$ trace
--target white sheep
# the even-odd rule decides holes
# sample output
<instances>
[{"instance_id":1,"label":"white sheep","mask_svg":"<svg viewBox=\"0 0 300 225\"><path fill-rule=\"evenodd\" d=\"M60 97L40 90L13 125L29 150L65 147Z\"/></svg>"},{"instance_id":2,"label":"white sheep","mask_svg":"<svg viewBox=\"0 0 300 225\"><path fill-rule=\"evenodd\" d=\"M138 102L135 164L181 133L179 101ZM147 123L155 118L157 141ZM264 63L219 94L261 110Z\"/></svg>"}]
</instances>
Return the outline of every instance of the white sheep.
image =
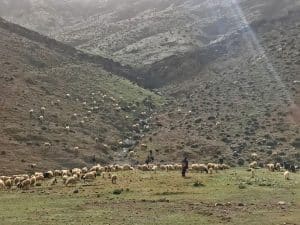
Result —
<instances>
[{"instance_id":1,"label":"white sheep","mask_svg":"<svg viewBox=\"0 0 300 225\"><path fill-rule=\"evenodd\" d=\"M0 190L3 189L5 189L5 185L4 181L0 179Z\"/></svg>"},{"instance_id":2,"label":"white sheep","mask_svg":"<svg viewBox=\"0 0 300 225\"><path fill-rule=\"evenodd\" d=\"M6 187L9 189L12 187L13 183L11 179L10 178L8 179L4 182Z\"/></svg>"},{"instance_id":3,"label":"white sheep","mask_svg":"<svg viewBox=\"0 0 300 225\"><path fill-rule=\"evenodd\" d=\"M30 185L33 186L36 184L36 176L32 175L30 179Z\"/></svg>"},{"instance_id":4,"label":"white sheep","mask_svg":"<svg viewBox=\"0 0 300 225\"><path fill-rule=\"evenodd\" d=\"M70 131L70 126L68 124L65 128L65 129L67 133L67 135Z\"/></svg>"},{"instance_id":5,"label":"white sheep","mask_svg":"<svg viewBox=\"0 0 300 225\"><path fill-rule=\"evenodd\" d=\"M30 186L30 182L31 184L30 179L25 179L27 180L23 180L18 186L24 190L28 190Z\"/></svg>"},{"instance_id":6,"label":"white sheep","mask_svg":"<svg viewBox=\"0 0 300 225\"><path fill-rule=\"evenodd\" d=\"M44 116L42 115L40 115L39 118L40 123L42 123L44 120Z\"/></svg>"},{"instance_id":7,"label":"white sheep","mask_svg":"<svg viewBox=\"0 0 300 225\"><path fill-rule=\"evenodd\" d=\"M46 108L45 107L41 107L40 110L41 114L44 116Z\"/></svg>"},{"instance_id":8,"label":"white sheep","mask_svg":"<svg viewBox=\"0 0 300 225\"><path fill-rule=\"evenodd\" d=\"M76 185L76 184L78 180L78 178L74 176L70 177L69 176L66 180L65 185L68 186L70 184Z\"/></svg>"},{"instance_id":9,"label":"white sheep","mask_svg":"<svg viewBox=\"0 0 300 225\"><path fill-rule=\"evenodd\" d=\"M79 147L77 146L75 146L74 149L73 149L76 154L80 153L79 152Z\"/></svg>"},{"instance_id":10,"label":"white sheep","mask_svg":"<svg viewBox=\"0 0 300 225\"><path fill-rule=\"evenodd\" d=\"M253 162L249 164L249 168L251 168L256 169L257 167L257 161L253 161Z\"/></svg>"},{"instance_id":11,"label":"white sheep","mask_svg":"<svg viewBox=\"0 0 300 225\"><path fill-rule=\"evenodd\" d=\"M257 153L253 153L252 152L251 157L253 160L257 160L258 158L258 157Z\"/></svg>"},{"instance_id":12,"label":"white sheep","mask_svg":"<svg viewBox=\"0 0 300 225\"><path fill-rule=\"evenodd\" d=\"M45 142L44 145L45 148L50 149L51 147L51 143L47 142Z\"/></svg>"},{"instance_id":13,"label":"white sheep","mask_svg":"<svg viewBox=\"0 0 300 225\"><path fill-rule=\"evenodd\" d=\"M285 180L289 180L290 179L290 175L289 171L285 171L284 174L284 178Z\"/></svg>"},{"instance_id":14,"label":"white sheep","mask_svg":"<svg viewBox=\"0 0 300 225\"><path fill-rule=\"evenodd\" d=\"M67 98L70 98L71 96L68 92L66 95Z\"/></svg>"},{"instance_id":15,"label":"white sheep","mask_svg":"<svg viewBox=\"0 0 300 225\"><path fill-rule=\"evenodd\" d=\"M275 167L273 163L270 163L266 165L267 169L272 172L274 172Z\"/></svg>"},{"instance_id":16,"label":"white sheep","mask_svg":"<svg viewBox=\"0 0 300 225\"><path fill-rule=\"evenodd\" d=\"M84 175L83 174L82 180L83 178L84 182L87 180L95 180L97 175L96 172L97 171L93 171L89 172Z\"/></svg>"},{"instance_id":17,"label":"white sheep","mask_svg":"<svg viewBox=\"0 0 300 225\"><path fill-rule=\"evenodd\" d=\"M29 110L30 118L34 117L33 116L34 110L32 109Z\"/></svg>"}]
</instances>

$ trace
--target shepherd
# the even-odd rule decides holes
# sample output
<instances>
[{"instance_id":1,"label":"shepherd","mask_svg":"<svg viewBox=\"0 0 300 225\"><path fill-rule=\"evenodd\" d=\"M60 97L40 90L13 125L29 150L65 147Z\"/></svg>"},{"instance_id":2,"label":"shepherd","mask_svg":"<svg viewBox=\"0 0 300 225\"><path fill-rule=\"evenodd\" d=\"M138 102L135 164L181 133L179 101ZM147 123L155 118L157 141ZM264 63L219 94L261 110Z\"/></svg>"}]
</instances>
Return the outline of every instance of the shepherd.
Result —
<instances>
[{"instance_id":1,"label":"shepherd","mask_svg":"<svg viewBox=\"0 0 300 225\"><path fill-rule=\"evenodd\" d=\"M187 169L188 171L188 162L187 157L185 157L182 162L182 177L187 177L185 176Z\"/></svg>"}]
</instances>

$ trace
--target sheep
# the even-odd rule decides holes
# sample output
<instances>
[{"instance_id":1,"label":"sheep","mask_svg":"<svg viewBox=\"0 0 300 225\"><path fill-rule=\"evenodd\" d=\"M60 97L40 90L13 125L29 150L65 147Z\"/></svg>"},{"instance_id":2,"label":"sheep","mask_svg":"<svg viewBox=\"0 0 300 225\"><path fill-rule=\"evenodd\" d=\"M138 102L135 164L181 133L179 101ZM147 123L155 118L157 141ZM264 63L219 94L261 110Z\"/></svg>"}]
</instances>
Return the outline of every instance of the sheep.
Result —
<instances>
[{"instance_id":1,"label":"sheep","mask_svg":"<svg viewBox=\"0 0 300 225\"><path fill-rule=\"evenodd\" d=\"M124 164L122 167L123 172L124 171L128 171L131 170L131 166L128 164Z\"/></svg>"},{"instance_id":2,"label":"sheep","mask_svg":"<svg viewBox=\"0 0 300 225\"><path fill-rule=\"evenodd\" d=\"M44 145L44 147L49 149L51 147L51 143L47 142L45 142Z\"/></svg>"},{"instance_id":3,"label":"sheep","mask_svg":"<svg viewBox=\"0 0 300 225\"><path fill-rule=\"evenodd\" d=\"M289 180L290 179L290 175L289 171L285 171L284 174L284 178L285 180Z\"/></svg>"},{"instance_id":4,"label":"sheep","mask_svg":"<svg viewBox=\"0 0 300 225\"><path fill-rule=\"evenodd\" d=\"M25 179L27 180L23 180L18 186L20 188L24 190L28 190L30 186L31 182L30 179Z\"/></svg>"},{"instance_id":5,"label":"sheep","mask_svg":"<svg viewBox=\"0 0 300 225\"><path fill-rule=\"evenodd\" d=\"M272 172L274 172L275 167L273 163L270 163L266 165L267 169Z\"/></svg>"},{"instance_id":6,"label":"sheep","mask_svg":"<svg viewBox=\"0 0 300 225\"><path fill-rule=\"evenodd\" d=\"M3 189L1 190L5 189L5 185L4 181L0 179L0 190Z\"/></svg>"},{"instance_id":7,"label":"sheep","mask_svg":"<svg viewBox=\"0 0 300 225\"><path fill-rule=\"evenodd\" d=\"M42 115L40 115L39 118L40 123L42 123L44 119L44 116Z\"/></svg>"},{"instance_id":8,"label":"sheep","mask_svg":"<svg viewBox=\"0 0 300 225\"><path fill-rule=\"evenodd\" d=\"M251 157L253 160L257 160L258 158L258 157L257 153L253 153L252 152Z\"/></svg>"},{"instance_id":9,"label":"sheep","mask_svg":"<svg viewBox=\"0 0 300 225\"><path fill-rule=\"evenodd\" d=\"M65 185L66 181L69 177L68 175L63 175L62 178L63 183L64 183Z\"/></svg>"},{"instance_id":10,"label":"sheep","mask_svg":"<svg viewBox=\"0 0 300 225\"><path fill-rule=\"evenodd\" d=\"M35 175L36 181L43 181L44 180L44 176L42 175L37 175L36 177Z\"/></svg>"},{"instance_id":11,"label":"sheep","mask_svg":"<svg viewBox=\"0 0 300 225\"><path fill-rule=\"evenodd\" d=\"M35 185L37 180L36 178L37 177L33 175L32 177L31 175L30 181L30 185L33 186Z\"/></svg>"},{"instance_id":12,"label":"sheep","mask_svg":"<svg viewBox=\"0 0 300 225\"><path fill-rule=\"evenodd\" d=\"M33 163L29 165L31 169L35 169L37 165L38 164Z\"/></svg>"},{"instance_id":13,"label":"sheep","mask_svg":"<svg viewBox=\"0 0 300 225\"><path fill-rule=\"evenodd\" d=\"M67 134L69 134L70 130L70 126L68 124L65 128Z\"/></svg>"},{"instance_id":14,"label":"sheep","mask_svg":"<svg viewBox=\"0 0 300 225\"><path fill-rule=\"evenodd\" d=\"M13 183L11 179L10 178L8 179L4 182L6 187L9 189L12 187Z\"/></svg>"},{"instance_id":15,"label":"sheep","mask_svg":"<svg viewBox=\"0 0 300 225\"><path fill-rule=\"evenodd\" d=\"M206 165L204 164L192 164L191 167L191 169L197 171L201 171L201 174L204 170L207 174L208 173L208 169Z\"/></svg>"},{"instance_id":16,"label":"sheep","mask_svg":"<svg viewBox=\"0 0 300 225\"><path fill-rule=\"evenodd\" d=\"M40 109L41 115L43 115L44 117L45 113L46 108L45 107L41 107Z\"/></svg>"},{"instance_id":17,"label":"sheep","mask_svg":"<svg viewBox=\"0 0 300 225\"><path fill-rule=\"evenodd\" d=\"M72 177L68 177L65 182L65 186L68 186L70 184L76 185L76 184L78 180L78 178L73 176Z\"/></svg>"},{"instance_id":18,"label":"sheep","mask_svg":"<svg viewBox=\"0 0 300 225\"><path fill-rule=\"evenodd\" d=\"M81 173L85 173L84 174L88 172L88 168L87 167L83 167L81 171L83 172Z\"/></svg>"},{"instance_id":19,"label":"sheep","mask_svg":"<svg viewBox=\"0 0 300 225\"><path fill-rule=\"evenodd\" d=\"M275 166L275 170L280 171L281 168L281 164L280 163L276 163Z\"/></svg>"},{"instance_id":20,"label":"sheep","mask_svg":"<svg viewBox=\"0 0 300 225\"><path fill-rule=\"evenodd\" d=\"M117 180L117 175L115 174L111 176L112 184L116 184Z\"/></svg>"},{"instance_id":21,"label":"sheep","mask_svg":"<svg viewBox=\"0 0 300 225\"><path fill-rule=\"evenodd\" d=\"M209 168L208 171L209 174L212 174L213 172L213 168Z\"/></svg>"},{"instance_id":22,"label":"sheep","mask_svg":"<svg viewBox=\"0 0 300 225\"><path fill-rule=\"evenodd\" d=\"M256 169L257 167L257 161L253 161L253 162L249 164L249 168L251 168Z\"/></svg>"},{"instance_id":23,"label":"sheep","mask_svg":"<svg viewBox=\"0 0 300 225\"><path fill-rule=\"evenodd\" d=\"M60 170L54 170L54 176L57 177L62 175L62 171Z\"/></svg>"},{"instance_id":24,"label":"sheep","mask_svg":"<svg viewBox=\"0 0 300 225\"><path fill-rule=\"evenodd\" d=\"M35 110L31 109L29 111L30 118L34 117L33 116L34 111Z\"/></svg>"},{"instance_id":25,"label":"sheep","mask_svg":"<svg viewBox=\"0 0 300 225\"><path fill-rule=\"evenodd\" d=\"M84 181L85 182L87 180L95 180L97 175L96 172L97 171L91 171L93 172L89 172L82 176L82 178Z\"/></svg>"},{"instance_id":26,"label":"sheep","mask_svg":"<svg viewBox=\"0 0 300 225\"><path fill-rule=\"evenodd\" d=\"M67 98L70 98L71 95L68 93L66 95Z\"/></svg>"},{"instance_id":27,"label":"sheep","mask_svg":"<svg viewBox=\"0 0 300 225\"><path fill-rule=\"evenodd\" d=\"M43 172L43 177L45 178L49 178L47 179L52 178L54 177L54 173L52 171L48 171L44 173Z\"/></svg>"},{"instance_id":28,"label":"sheep","mask_svg":"<svg viewBox=\"0 0 300 225\"><path fill-rule=\"evenodd\" d=\"M67 175L67 176L71 176L72 175L72 171L68 170L62 170L61 173L62 171L62 176Z\"/></svg>"},{"instance_id":29,"label":"sheep","mask_svg":"<svg viewBox=\"0 0 300 225\"><path fill-rule=\"evenodd\" d=\"M73 150L74 150L75 153L79 153L79 147L77 146L75 146Z\"/></svg>"},{"instance_id":30,"label":"sheep","mask_svg":"<svg viewBox=\"0 0 300 225\"><path fill-rule=\"evenodd\" d=\"M61 102L58 98L55 103L55 105L60 105Z\"/></svg>"}]
</instances>

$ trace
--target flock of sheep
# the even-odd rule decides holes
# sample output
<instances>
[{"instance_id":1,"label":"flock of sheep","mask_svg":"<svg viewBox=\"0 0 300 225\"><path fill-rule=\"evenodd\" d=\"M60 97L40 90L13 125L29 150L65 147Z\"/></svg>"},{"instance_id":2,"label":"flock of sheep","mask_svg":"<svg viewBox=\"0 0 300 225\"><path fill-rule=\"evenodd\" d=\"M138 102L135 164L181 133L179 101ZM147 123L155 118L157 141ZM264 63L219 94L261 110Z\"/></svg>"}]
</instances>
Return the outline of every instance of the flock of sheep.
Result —
<instances>
[{"instance_id":1,"label":"flock of sheep","mask_svg":"<svg viewBox=\"0 0 300 225\"><path fill-rule=\"evenodd\" d=\"M132 171L136 170L145 171L174 171L183 169L181 164L170 164L164 165L148 164L138 165L134 167L128 164L120 165L116 164L114 165L102 166L98 164L90 168L85 167L80 169L81 168L75 168L71 169L48 171L43 173L39 172L36 172L31 175L25 174L9 176L0 176L0 189L20 189L27 190L31 187L37 186L41 186L45 180L49 180L51 185L58 183L59 177L65 186L74 185L80 182L87 182L94 181L99 175L104 179L110 179L113 184L116 184L118 178L116 173L122 171ZM219 170L229 169L229 165L224 164L207 163L209 164L191 164L191 170L197 172L201 172L212 173L213 171L217 172Z\"/></svg>"},{"instance_id":2,"label":"flock of sheep","mask_svg":"<svg viewBox=\"0 0 300 225\"><path fill-rule=\"evenodd\" d=\"M155 173L158 171L179 171L183 168L181 164L168 164L164 165L156 164L148 164L138 165L134 167L128 164L120 165L117 164L104 166L98 164L89 168L86 167L60 170L48 171L43 173L39 172L36 172L31 175L25 174L9 176L0 176L0 189L20 189L27 190L31 187L37 186L41 186L44 181L49 180L48 184L53 185L57 184L59 178L65 186L75 185L81 182L90 182L95 180L99 176L105 179L109 179L114 184L116 184L118 179L117 172L126 171L154 171ZM216 173L220 170L231 169L227 164L219 164L215 163L201 164L195 163L190 166L190 171L197 172L205 172L208 174ZM286 180L290 179L290 172L282 167L280 163L271 164L271 163L266 165L267 169L272 172L277 171L284 171L284 177ZM254 161L248 165L253 178L255 175L255 171L258 167L257 162ZM34 163L31 168L35 168Z\"/></svg>"},{"instance_id":3,"label":"flock of sheep","mask_svg":"<svg viewBox=\"0 0 300 225\"><path fill-rule=\"evenodd\" d=\"M296 169L294 165L290 166L288 167L290 168L286 168L286 166L282 166L279 162L275 163L269 163L265 165L268 171L273 172L277 171L280 172L284 172L283 175L285 180L289 180L290 178L290 172L289 170L293 171L291 172L296 172ZM251 176L254 177L255 175L255 169L259 168L258 167L258 165L257 161L258 157L256 153L252 153L254 154L251 154L251 159L257 159L249 164L249 171L251 171Z\"/></svg>"}]
</instances>

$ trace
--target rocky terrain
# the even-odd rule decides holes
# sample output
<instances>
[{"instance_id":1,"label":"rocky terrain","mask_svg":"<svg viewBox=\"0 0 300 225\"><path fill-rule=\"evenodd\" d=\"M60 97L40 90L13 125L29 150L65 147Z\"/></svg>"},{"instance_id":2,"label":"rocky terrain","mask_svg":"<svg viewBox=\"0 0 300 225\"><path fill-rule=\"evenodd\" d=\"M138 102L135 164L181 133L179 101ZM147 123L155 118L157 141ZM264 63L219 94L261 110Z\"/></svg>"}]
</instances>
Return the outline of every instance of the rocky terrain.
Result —
<instances>
[{"instance_id":1,"label":"rocky terrain","mask_svg":"<svg viewBox=\"0 0 300 225\"><path fill-rule=\"evenodd\" d=\"M103 68L109 68L112 64L115 71L118 66L111 61L87 55L77 50L41 35L0 19L0 104L1 108L0 113L1 122L0 131L0 171L23 171L30 168L30 164L37 164L38 168L49 168L91 164L98 162L106 162L119 159L126 160L128 150L133 147L147 129L149 115L154 108L162 103L161 97L141 88Z\"/></svg>"},{"instance_id":2,"label":"rocky terrain","mask_svg":"<svg viewBox=\"0 0 300 225\"><path fill-rule=\"evenodd\" d=\"M274 161L300 161L300 141L299 132L300 112L299 107L300 55L299 28L300 8L299 1L293 0L250 0L203 1L189 0L159 0L154 2L147 0L135 0L83 1L80 13L72 8L76 9L78 2L62 1L59 5L55 0L34 2L28 0L27 8L14 6L7 1L0 2L7 9L0 12L5 18L57 39L84 51L112 59L120 64L104 59L98 61L92 57L92 66L99 63L108 70L115 69L114 73L126 77L143 86L151 89L168 99L166 105L158 110L154 110L153 119L148 121L151 127L135 148L140 161L144 160L149 149L154 150L157 161L176 161L186 153L192 160L215 161L222 157L230 164L243 164L250 160L250 153L255 152L259 155L259 163ZM41 20L32 20L36 15L27 13L31 10L40 13ZM72 5L67 14L62 10L52 10L58 8L65 9ZM49 25L44 19L49 19L53 22ZM142 143L147 144L148 148L141 147ZM123 146L117 148L120 153Z\"/></svg>"}]
</instances>

